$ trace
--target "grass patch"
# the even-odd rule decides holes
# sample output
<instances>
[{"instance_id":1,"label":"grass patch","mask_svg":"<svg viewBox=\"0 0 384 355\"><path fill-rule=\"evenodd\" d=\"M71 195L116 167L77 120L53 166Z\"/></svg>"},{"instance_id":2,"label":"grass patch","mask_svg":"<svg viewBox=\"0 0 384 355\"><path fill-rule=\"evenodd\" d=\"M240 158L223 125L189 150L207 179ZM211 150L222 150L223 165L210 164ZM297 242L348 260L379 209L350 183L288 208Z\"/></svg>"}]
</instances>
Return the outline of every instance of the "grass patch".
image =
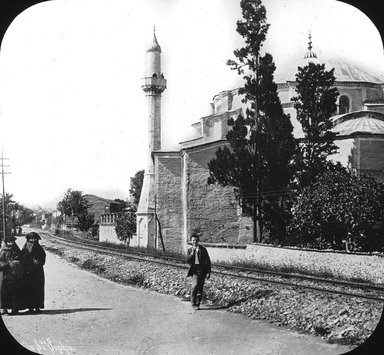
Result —
<instances>
[{"instance_id":1,"label":"grass patch","mask_svg":"<svg viewBox=\"0 0 384 355\"><path fill-rule=\"evenodd\" d=\"M86 259L81 265L81 267L87 270L95 272L99 274L103 273L107 270L106 269L103 265L96 264L98 263L91 259Z\"/></svg>"},{"instance_id":2,"label":"grass patch","mask_svg":"<svg viewBox=\"0 0 384 355\"><path fill-rule=\"evenodd\" d=\"M122 276L118 274L114 274L113 276L108 277L110 280L124 284L134 286L141 287L143 286L145 282L145 278L144 274L138 272L126 277Z\"/></svg>"},{"instance_id":3,"label":"grass patch","mask_svg":"<svg viewBox=\"0 0 384 355\"><path fill-rule=\"evenodd\" d=\"M80 259L74 256L70 256L68 259L69 262L76 263L79 261L80 261Z\"/></svg>"}]
</instances>

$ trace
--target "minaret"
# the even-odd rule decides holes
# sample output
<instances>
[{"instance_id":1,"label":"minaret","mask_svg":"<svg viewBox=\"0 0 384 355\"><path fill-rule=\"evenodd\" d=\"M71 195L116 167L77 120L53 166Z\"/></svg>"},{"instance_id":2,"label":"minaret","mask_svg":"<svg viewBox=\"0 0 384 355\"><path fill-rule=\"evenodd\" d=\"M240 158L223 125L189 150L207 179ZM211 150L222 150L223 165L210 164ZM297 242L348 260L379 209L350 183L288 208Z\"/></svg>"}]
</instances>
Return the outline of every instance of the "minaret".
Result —
<instances>
[{"instance_id":1,"label":"minaret","mask_svg":"<svg viewBox=\"0 0 384 355\"><path fill-rule=\"evenodd\" d=\"M161 48L157 40L154 27L153 40L146 52L146 59L145 76L143 80L142 88L145 93L147 100L148 138L147 155L147 165L145 170L144 179L137 212L137 234L139 246L155 246L156 241L155 204L155 194L154 190L155 184L155 176L154 161L151 153L161 149L161 94L166 88L166 80L161 71Z\"/></svg>"}]
</instances>

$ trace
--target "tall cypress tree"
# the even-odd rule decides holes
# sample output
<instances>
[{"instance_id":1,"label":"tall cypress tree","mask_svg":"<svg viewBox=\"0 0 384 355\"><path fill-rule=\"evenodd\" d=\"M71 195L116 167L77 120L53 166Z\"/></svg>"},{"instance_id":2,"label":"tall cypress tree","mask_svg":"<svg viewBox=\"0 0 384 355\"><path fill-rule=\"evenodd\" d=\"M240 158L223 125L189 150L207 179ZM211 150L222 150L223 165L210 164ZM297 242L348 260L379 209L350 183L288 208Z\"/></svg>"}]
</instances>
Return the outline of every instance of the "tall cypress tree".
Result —
<instances>
[{"instance_id":1,"label":"tall cypress tree","mask_svg":"<svg viewBox=\"0 0 384 355\"><path fill-rule=\"evenodd\" d=\"M334 87L335 78L333 69L326 71L324 64L316 64L309 62L307 66L299 67L296 76L296 89L297 95L292 100L297 113L297 119L301 124L305 137L301 142L299 146L299 151L295 158L296 163L297 179L300 188L308 187L325 169L327 164L327 157L332 154L336 153L338 149L334 142L336 134L331 131L332 125L331 116L337 111L336 100L339 93L336 87Z\"/></svg>"},{"instance_id":2,"label":"tall cypress tree","mask_svg":"<svg viewBox=\"0 0 384 355\"><path fill-rule=\"evenodd\" d=\"M295 143L292 133L293 128L289 116L284 114L277 92L277 87L273 77L275 66L272 56L268 53L261 55L260 51L270 25L266 23L266 11L260 0L242 0L241 4L243 20L237 21L237 32L245 39L245 46L233 52L238 61L228 60L227 64L240 75L242 75L245 82L243 87L239 89L239 94L243 94L243 101L247 106L245 117L240 116L235 120L228 120L228 124L231 128L226 137L229 146L217 149L216 157L208 163L210 174L208 183L218 183L224 186L233 186L241 206L252 218L254 222L254 242L261 242L265 222L269 223L274 231L284 234L285 225L282 220L281 199L291 177L290 163L295 149Z\"/></svg>"}]
</instances>

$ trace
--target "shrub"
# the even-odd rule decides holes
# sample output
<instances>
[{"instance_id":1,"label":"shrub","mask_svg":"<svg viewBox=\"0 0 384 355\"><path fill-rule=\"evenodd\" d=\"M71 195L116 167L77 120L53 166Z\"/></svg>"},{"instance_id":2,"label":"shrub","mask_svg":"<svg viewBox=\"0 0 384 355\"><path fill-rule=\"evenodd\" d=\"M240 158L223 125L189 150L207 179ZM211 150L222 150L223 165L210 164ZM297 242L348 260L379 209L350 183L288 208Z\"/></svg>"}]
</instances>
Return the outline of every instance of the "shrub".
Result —
<instances>
[{"instance_id":1,"label":"shrub","mask_svg":"<svg viewBox=\"0 0 384 355\"><path fill-rule=\"evenodd\" d=\"M383 224L384 216L384 183L380 182L369 176L353 176L345 169L339 167L328 171L318 178L317 182L303 190L298 196L292 208L292 218L289 228L289 238L290 244L295 244L323 249L329 248L359 251L379 251L384 250Z\"/></svg>"}]
</instances>

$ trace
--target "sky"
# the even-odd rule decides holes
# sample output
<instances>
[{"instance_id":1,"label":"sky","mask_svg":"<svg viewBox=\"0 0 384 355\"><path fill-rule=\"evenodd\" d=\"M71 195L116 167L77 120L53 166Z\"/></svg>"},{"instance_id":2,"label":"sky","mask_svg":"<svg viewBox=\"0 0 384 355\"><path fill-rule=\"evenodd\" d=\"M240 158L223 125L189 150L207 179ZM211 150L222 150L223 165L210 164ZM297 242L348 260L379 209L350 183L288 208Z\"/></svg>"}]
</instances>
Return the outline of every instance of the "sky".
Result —
<instances>
[{"instance_id":1,"label":"sky","mask_svg":"<svg viewBox=\"0 0 384 355\"><path fill-rule=\"evenodd\" d=\"M128 198L130 179L137 171L146 167L147 125L145 93L141 90L141 82L144 75L146 49L152 40L154 25L157 38L162 50L162 70L167 80L167 88L162 96L162 149L175 149L188 133L191 124L210 113L210 102L215 94L242 86L243 80L225 64L228 59L234 59L233 50L242 46L242 40L236 31L236 21L241 18L240 2L236 0L53 0L32 6L17 16L6 32L0 50L0 143L10 174L5 176L5 191L13 194L16 201L29 206L54 207L68 188L109 198ZM384 54L380 34L368 17L356 8L335 0L264 0L270 27L263 49L272 54L277 67L276 75L301 59L307 49L308 33L312 34L313 50L319 58L338 59L353 64L384 81Z\"/></svg>"}]
</instances>

